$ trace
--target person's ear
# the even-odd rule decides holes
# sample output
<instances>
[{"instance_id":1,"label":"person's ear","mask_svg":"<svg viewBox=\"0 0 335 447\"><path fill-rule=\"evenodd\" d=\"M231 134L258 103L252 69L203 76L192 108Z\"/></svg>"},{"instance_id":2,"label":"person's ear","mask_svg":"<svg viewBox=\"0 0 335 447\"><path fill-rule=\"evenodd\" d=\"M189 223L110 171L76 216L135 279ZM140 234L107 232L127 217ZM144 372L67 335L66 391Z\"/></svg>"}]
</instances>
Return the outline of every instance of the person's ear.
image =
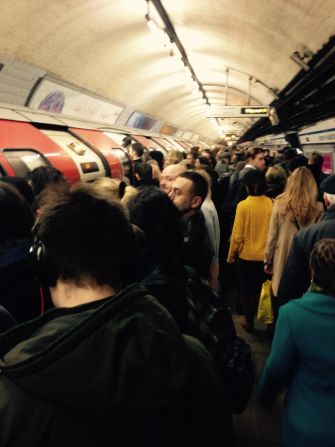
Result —
<instances>
[{"instance_id":1,"label":"person's ear","mask_svg":"<svg viewBox=\"0 0 335 447\"><path fill-rule=\"evenodd\" d=\"M202 200L200 196L194 196L192 199L191 204L191 208L199 208L201 205L202 204Z\"/></svg>"},{"instance_id":2,"label":"person's ear","mask_svg":"<svg viewBox=\"0 0 335 447\"><path fill-rule=\"evenodd\" d=\"M327 208L330 206L330 203L327 196L325 192L323 194L323 199L325 204Z\"/></svg>"}]
</instances>

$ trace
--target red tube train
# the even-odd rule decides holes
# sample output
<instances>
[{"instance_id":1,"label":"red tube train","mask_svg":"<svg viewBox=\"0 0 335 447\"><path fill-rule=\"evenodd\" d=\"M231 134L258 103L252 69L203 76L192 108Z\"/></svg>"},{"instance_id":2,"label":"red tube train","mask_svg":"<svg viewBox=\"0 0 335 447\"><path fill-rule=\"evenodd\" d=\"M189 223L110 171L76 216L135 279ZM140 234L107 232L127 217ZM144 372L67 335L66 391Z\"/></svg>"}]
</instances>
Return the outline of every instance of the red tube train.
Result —
<instances>
[{"instance_id":1,"label":"red tube train","mask_svg":"<svg viewBox=\"0 0 335 447\"><path fill-rule=\"evenodd\" d=\"M97 124L63 119L61 121L52 116L23 113L19 110L10 110L10 115L7 108L5 115L0 107L0 176L24 176L37 166L50 165L62 171L70 183L78 181L92 181L101 175L121 179L126 176L131 179L133 174L133 165L130 156L122 146L122 140L127 134L133 142L138 141L150 150L159 150L165 154L169 148L174 149L179 146L180 150L184 152L190 143L173 141L160 135L151 136L139 135L138 131L132 133L129 129L97 128Z\"/></svg>"}]
</instances>

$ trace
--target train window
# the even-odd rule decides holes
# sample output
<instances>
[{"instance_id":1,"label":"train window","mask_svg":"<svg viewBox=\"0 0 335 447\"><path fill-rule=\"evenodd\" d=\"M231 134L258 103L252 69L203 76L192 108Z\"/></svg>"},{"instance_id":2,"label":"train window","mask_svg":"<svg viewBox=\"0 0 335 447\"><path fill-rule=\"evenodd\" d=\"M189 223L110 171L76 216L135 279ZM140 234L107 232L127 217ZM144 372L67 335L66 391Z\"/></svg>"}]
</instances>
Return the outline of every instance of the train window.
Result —
<instances>
[{"instance_id":1,"label":"train window","mask_svg":"<svg viewBox=\"0 0 335 447\"><path fill-rule=\"evenodd\" d=\"M31 171L35 168L41 166L47 166L49 165L42 155L32 150L14 150L6 149L3 151L4 157L5 157L17 176L24 177Z\"/></svg>"}]
</instances>

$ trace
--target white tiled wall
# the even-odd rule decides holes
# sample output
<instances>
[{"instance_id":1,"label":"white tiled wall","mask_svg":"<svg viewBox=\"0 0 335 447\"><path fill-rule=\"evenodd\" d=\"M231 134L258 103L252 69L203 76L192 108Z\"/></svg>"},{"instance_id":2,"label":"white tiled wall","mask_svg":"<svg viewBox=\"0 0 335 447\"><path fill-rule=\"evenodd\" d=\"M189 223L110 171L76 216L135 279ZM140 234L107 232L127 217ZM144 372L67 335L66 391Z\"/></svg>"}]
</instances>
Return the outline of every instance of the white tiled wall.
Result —
<instances>
[{"instance_id":1,"label":"white tiled wall","mask_svg":"<svg viewBox=\"0 0 335 447\"><path fill-rule=\"evenodd\" d=\"M35 83L39 78L44 76L46 72L25 63L18 62L0 54L0 63L4 65L0 73L0 102L10 103L16 105L25 105L28 96Z\"/></svg>"}]
</instances>

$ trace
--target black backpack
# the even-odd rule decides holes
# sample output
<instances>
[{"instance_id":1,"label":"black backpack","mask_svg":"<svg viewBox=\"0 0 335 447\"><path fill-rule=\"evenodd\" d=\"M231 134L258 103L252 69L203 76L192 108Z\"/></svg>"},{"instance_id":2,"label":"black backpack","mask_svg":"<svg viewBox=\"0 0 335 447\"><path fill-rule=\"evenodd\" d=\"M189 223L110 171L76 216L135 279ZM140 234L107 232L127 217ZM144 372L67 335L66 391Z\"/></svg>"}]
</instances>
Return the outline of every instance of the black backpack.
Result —
<instances>
[{"instance_id":1,"label":"black backpack","mask_svg":"<svg viewBox=\"0 0 335 447\"><path fill-rule=\"evenodd\" d=\"M242 338L237 336L230 309L225 305L222 297L203 279L191 267L186 266L189 277L187 284L187 294L188 314L189 334L199 339L209 351L212 355L220 376L223 380L225 387L229 405L231 412L239 414L245 409L250 399L253 389L255 381L255 373L251 349L249 345Z\"/></svg>"}]
</instances>

